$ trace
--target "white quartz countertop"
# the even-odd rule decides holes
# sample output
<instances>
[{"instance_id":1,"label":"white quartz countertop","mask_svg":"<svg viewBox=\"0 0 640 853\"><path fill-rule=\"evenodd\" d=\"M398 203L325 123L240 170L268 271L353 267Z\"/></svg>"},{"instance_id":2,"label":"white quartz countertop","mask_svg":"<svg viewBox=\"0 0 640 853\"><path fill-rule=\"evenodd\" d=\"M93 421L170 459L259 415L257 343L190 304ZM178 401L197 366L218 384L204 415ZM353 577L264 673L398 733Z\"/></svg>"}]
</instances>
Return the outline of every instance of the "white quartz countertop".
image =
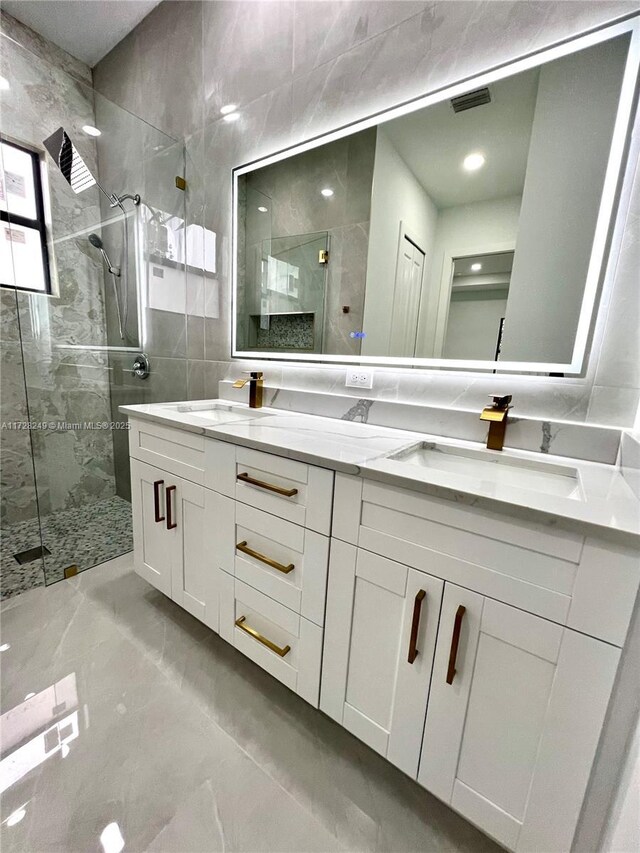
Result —
<instances>
[{"instance_id":1,"label":"white quartz countertop","mask_svg":"<svg viewBox=\"0 0 640 853\"><path fill-rule=\"evenodd\" d=\"M119 407L126 415L207 435L213 438L402 487L417 490L469 505L507 509L523 517L531 517L531 513L554 524L560 519L574 526L574 522L630 537L640 537L640 502L616 466L520 450L485 451L487 461L498 454L500 464L488 466L480 473L471 465L458 464L455 470L441 470L388 457L422 442L432 442L465 452L478 453L484 446L476 443L356 422L269 409L252 410L244 406L217 400L218 405L229 407L229 413L220 412L221 422L211 423L204 411L197 412L206 402L177 404L149 404ZM567 494L556 494L532 489L518 483L517 465L546 463L553 469L557 466L574 474L576 487ZM507 483L500 476L507 461L515 463Z\"/></svg>"}]
</instances>

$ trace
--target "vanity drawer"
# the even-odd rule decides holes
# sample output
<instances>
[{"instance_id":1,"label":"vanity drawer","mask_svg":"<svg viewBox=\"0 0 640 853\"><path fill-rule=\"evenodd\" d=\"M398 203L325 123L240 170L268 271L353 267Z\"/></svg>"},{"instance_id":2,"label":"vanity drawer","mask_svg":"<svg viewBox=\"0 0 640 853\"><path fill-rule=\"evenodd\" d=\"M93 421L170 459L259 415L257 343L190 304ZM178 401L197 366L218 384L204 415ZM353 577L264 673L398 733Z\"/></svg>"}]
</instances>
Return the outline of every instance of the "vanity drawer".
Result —
<instances>
[{"instance_id":1,"label":"vanity drawer","mask_svg":"<svg viewBox=\"0 0 640 853\"><path fill-rule=\"evenodd\" d=\"M220 636L312 705L318 708L323 631L319 626L306 619L220 569L219 573L220 603Z\"/></svg>"},{"instance_id":2,"label":"vanity drawer","mask_svg":"<svg viewBox=\"0 0 640 853\"><path fill-rule=\"evenodd\" d=\"M238 501L326 535L330 533L333 492L333 472L325 469L270 454L241 447L235 447L235 464L232 481L224 492Z\"/></svg>"},{"instance_id":3,"label":"vanity drawer","mask_svg":"<svg viewBox=\"0 0 640 853\"><path fill-rule=\"evenodd\" d=\"M169 427L148 421L130 418L129 445L130 456L141 461L198 484L204 484L205 460L205 439L203 435Z\"/></svg>"},{"instance_id":4,"label":"vanity drawer","mask_svg":"<svg viewBox=\"0 0 640 853\"><path fill-rule=\"evenodd\" d=\"M338 475L336 484L334 536L351 541L359 547L562 624L566 625L584 541L582 536L534 522L512 518L477 507L465 506L410 490L366 480Z\"/></svg>"},{"instance_id":5,"label":"vanity drawer","mask_svg":"<svg viewBox=\"0 0 640 853\"><path fill-rule=\"evenodd\" d=\"M227 498L220 498L228 504L220 520L218 563L225 571L318 625L323 625L328 565L329 537Z\"/></svg>"}]
</instances>

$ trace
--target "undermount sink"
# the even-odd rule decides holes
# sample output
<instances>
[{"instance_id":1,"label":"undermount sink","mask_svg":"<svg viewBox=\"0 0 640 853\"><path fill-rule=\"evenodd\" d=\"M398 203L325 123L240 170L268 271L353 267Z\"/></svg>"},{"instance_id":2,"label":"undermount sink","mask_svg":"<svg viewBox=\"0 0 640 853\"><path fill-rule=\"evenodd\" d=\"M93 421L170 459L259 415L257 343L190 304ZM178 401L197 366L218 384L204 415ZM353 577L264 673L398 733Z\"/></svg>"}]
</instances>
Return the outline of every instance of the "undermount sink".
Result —
<instances>
[{"instance_id":1,"label":"undermount sink","mask_svg":"<svg viewBox=\"0 0 640 853\"><path fill-rule=\"evenodd\" d=\"M200 402L191 402L168 404L162 407L177 414L189 414L212 424L227 423L266 416L268 413L233 404L215 401L204 401Z\"/></svg>"},{"instance_id":2,"label":"undermount sink","mask_svg":"<svg viewBox=\"0 0 640 853\"><path fill-rule=\"evenodd\" d=\"M473 478L487 484L509 486L579 500L583 499L578 472L575 468L550 462L505 455L494 451L462 447L434 442L420 442L386 457L391 460L405 464Z\"/></svg>"}]
</instances>

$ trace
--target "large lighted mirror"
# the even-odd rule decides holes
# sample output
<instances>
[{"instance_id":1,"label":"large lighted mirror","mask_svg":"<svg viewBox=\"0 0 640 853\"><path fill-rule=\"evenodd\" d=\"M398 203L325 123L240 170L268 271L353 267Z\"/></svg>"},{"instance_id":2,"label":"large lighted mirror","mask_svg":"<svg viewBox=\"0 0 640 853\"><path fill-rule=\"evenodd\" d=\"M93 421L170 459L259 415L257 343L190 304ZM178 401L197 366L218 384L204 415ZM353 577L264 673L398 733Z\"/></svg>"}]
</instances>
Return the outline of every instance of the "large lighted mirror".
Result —
<instances>
[{"instance_id":1,"label":"large lighted mirror","mask_svg":"<svg viewBox=\"0 0 640 853\"><path fill-rule=\"evenodd\" d=\"M631 117L638 69L638 28L628 21L511 65L234 171L234 355L332 362L361 362L575 374L582 370L596 308Z\"/></svg>"}]
</instances>

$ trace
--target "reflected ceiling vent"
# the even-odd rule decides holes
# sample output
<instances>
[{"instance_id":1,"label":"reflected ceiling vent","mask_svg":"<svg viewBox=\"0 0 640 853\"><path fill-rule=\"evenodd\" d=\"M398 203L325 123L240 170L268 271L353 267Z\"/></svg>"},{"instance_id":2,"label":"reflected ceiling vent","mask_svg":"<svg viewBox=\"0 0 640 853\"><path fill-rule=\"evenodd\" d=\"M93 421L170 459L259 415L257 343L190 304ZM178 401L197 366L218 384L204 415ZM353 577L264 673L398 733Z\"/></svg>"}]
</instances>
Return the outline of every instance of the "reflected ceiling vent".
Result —
<instances>
[{"instance_id":1,"label":"reflected ceiling vent","mask_svg":"<svg viewBox=\"0 0 640 853\"><path fill-rule=\"evenodd\" d=\"M451 99L451 104L455 113L461 112L482 105L487 104L491 102L491 96L488 88L484 87Z\"/></svg>"}]
</instances>

